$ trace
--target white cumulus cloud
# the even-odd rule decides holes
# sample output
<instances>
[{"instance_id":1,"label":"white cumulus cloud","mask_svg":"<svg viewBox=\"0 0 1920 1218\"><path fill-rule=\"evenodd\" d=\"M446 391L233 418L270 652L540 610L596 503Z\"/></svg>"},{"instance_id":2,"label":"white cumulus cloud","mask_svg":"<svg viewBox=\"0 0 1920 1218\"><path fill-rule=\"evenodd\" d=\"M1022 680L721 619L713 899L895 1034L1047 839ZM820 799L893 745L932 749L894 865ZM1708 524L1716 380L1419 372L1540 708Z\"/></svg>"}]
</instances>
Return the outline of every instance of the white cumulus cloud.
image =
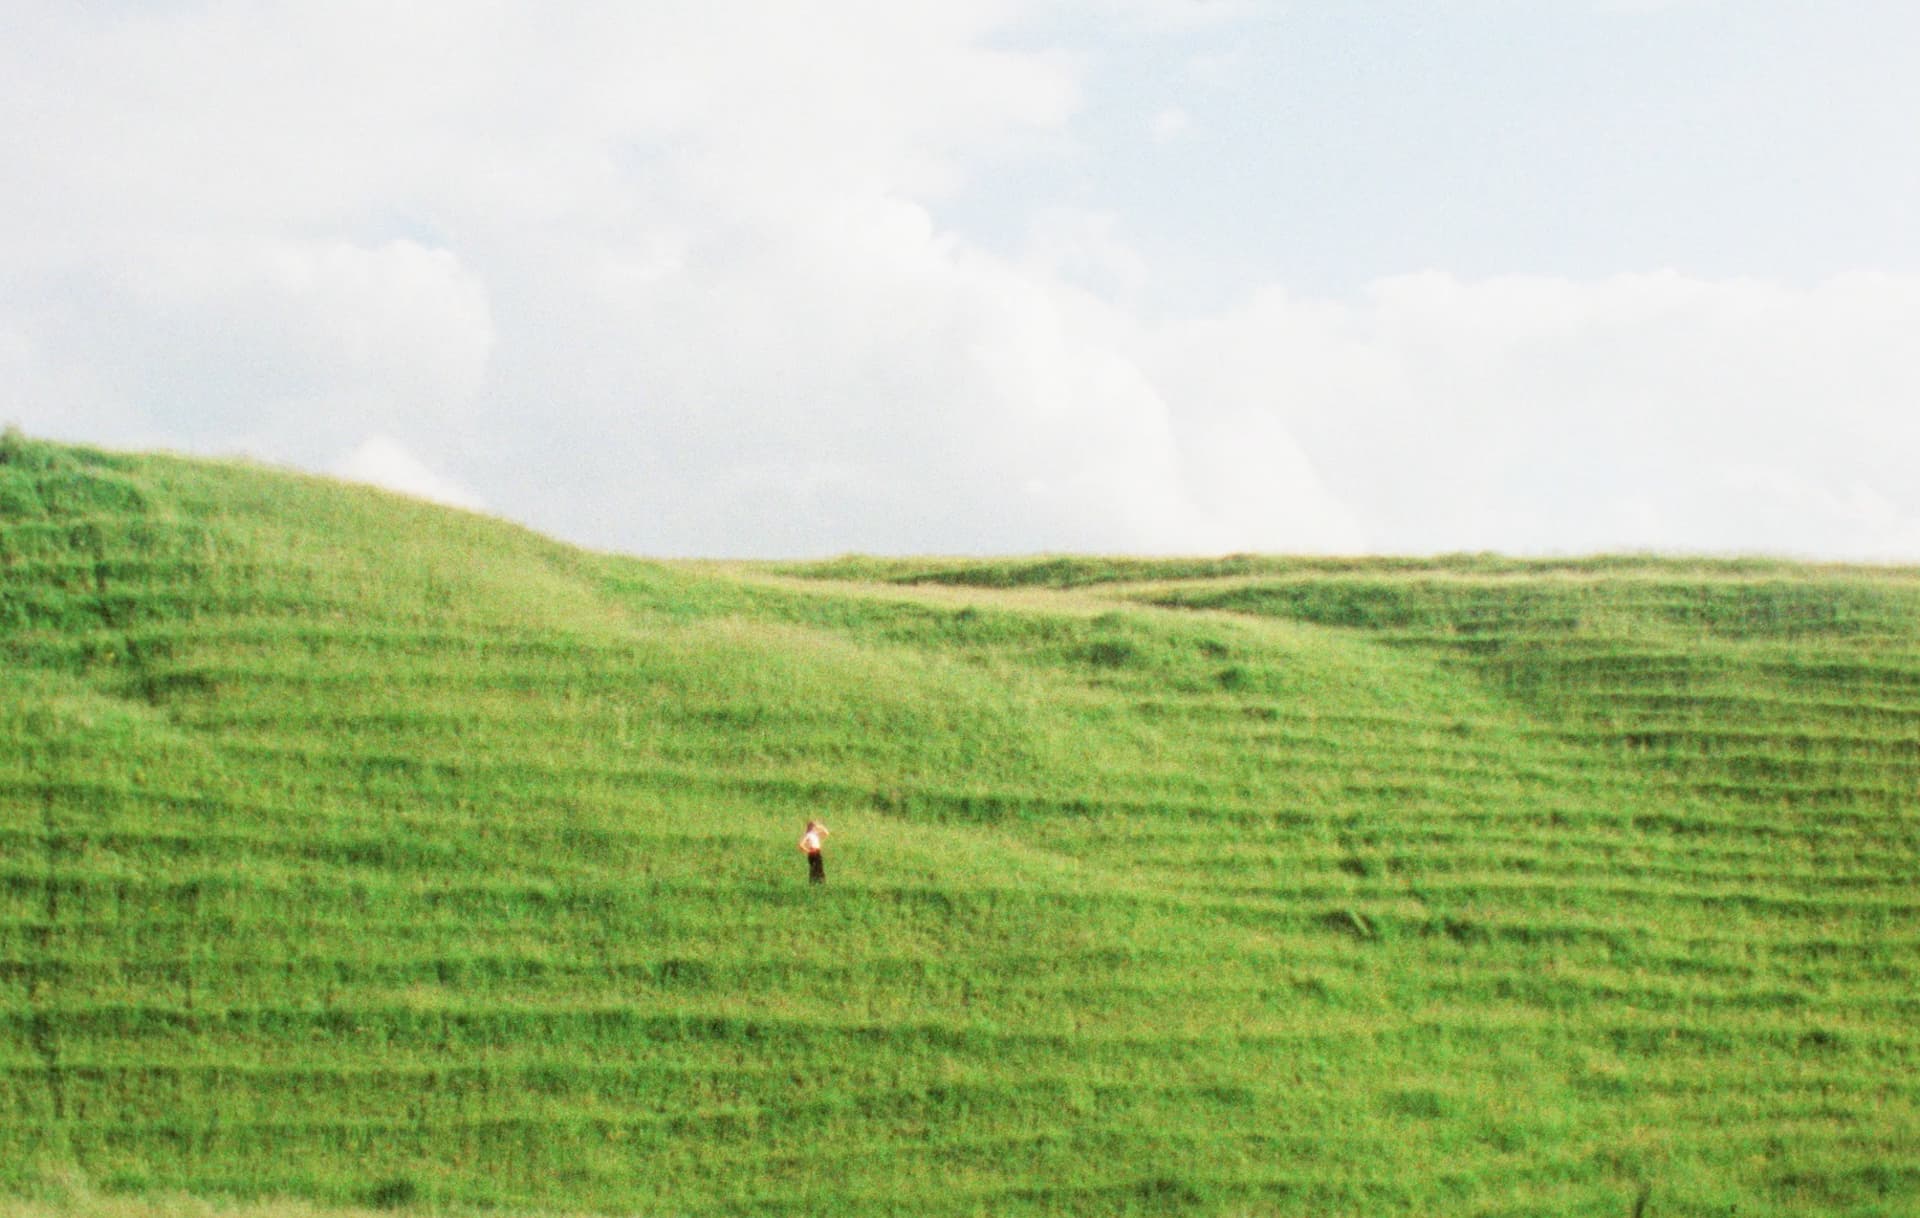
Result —
<instances>
[{"instance_id":1,"label":"white cumulus cloud","mask_svg":"<svg viewBox=\"0 0 1920 1218\"><path fill-rule=\"evenodd\" d=\"M1240 268L1238 296L1182 300L1178 215L1091 193L1100 132L1135 150L1161 134L1145 197L1169 209L1191 187L1240 200L1236 163L1203 182L1188 118L1141 95L1106 124L1095 60L1165 38L1168 69L1237 47L1223 32L1263 5L1131 0L1116 20L1079 1L676 5L468 3L303 5L287 2L212 6L27 6L0 52L0 353L7 416L31 430L105 443L251 453L509 515L573 540L645 553L735 555L906 552L1677 548L1920 558L1920 506L1909 471L1920 456L1920 280L1867 271L1796 282L1683 273L1469 276L1427 269L1305 291L1274 266ZM1271 118L1208 105L1208 138ZM1424 202L1412 197L1390 223L1417 230Z\"/></svg>"},{"instance_id":2,"label":"white cumulus cloud","mask_svg":"<svg viewBox=\"0 0 1920 1218\"><path fill-rule=\"evenodd\" d=\"M329 471L341 477L369 484L421 499L471 510L482 510L483 501L468 488L428 467L398 442L387 436L375 435L365 439Z\"/></svg>"},{"instance_id":3,"label":"white cumulus cloud","mask_svg":"<svg viewBox=\"0 0 1920 1218\"><path fill-rule=\"evenodd\" d=\"M1920 448L1920 352L1897 336L1920 323L1920 278L1849 274L1801 289L1757 280L1700 280L1668 272L1585 281L1518 276L1472 282L1433 272L1382 280L1355 302L1311 301L1272 291L1225 315L1169 327L1156 340L1155 365L1167 386L1185 386L1196 412L1233 402L1282 422L1312 456L1331 493L1367 524L1370 545L1395 549L1578 550L1632 548L1784 552L1872 559L1913 558L1920 497L1904 471Z\"/></svg>"}]
</instances>

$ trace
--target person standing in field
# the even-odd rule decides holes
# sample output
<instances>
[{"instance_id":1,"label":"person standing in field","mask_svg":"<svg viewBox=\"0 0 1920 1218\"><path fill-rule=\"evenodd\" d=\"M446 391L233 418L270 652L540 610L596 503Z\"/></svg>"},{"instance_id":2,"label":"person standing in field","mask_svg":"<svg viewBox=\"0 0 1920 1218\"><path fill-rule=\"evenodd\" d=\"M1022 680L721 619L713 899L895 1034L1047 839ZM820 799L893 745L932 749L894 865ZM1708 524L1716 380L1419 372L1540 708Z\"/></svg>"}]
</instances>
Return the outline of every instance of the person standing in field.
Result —
<instances>
[{"instance_id":1,"label":"person standing in field","mask_svg":"<svg viewBox=\"0 0 1920 1218\"><path fill-rule=\"evenodd\" d=\"M799 842L800 849L807 855L809 866L809 883L820 884L825 882L824 864L822 852L825 838L831 833L825 825L811 819L807 824L805 832Z\"/></svg>"}]
</instances>

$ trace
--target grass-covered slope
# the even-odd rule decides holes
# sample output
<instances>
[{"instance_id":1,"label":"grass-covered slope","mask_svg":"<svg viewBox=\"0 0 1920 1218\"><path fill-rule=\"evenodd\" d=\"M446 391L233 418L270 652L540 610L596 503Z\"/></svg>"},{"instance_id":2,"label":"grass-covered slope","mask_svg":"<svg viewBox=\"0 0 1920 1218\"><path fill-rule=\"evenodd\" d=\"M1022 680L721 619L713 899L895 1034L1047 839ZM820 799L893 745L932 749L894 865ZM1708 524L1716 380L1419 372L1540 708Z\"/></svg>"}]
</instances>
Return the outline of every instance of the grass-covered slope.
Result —
<instances>
[{"instance_id":1,"label":"grass-covered slope","mask_svg":"<svg viewBox=\"0 0 1920 1218\"><path fill-rule=\"evenodd\" d=\"M666 565L581 553L494 521L267 469L61 448L11 437L0 452L0 1194L149 1193L658 1213L1910 1214L1920 1202L1920 898L1920 578L1914 572L1648 561L840 562L803 567ZM833 825L828 887L810 890L794 840L810 815Z\"/></svg>"}]
</instances>

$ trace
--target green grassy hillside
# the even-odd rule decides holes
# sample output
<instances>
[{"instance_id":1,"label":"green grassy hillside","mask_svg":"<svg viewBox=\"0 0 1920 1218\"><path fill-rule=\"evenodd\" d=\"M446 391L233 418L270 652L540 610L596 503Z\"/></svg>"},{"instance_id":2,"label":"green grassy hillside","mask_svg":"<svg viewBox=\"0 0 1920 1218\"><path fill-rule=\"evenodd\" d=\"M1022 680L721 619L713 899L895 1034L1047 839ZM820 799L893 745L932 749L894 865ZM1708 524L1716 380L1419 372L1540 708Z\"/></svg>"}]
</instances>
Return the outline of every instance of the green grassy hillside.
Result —
<instances>
[{"instance_id":1,"label":"green grassy hillside","mask_svg":"<svg viewBox=\"0 0 1920 1218\"><path fill-rule=\"evenodd\" d=\"M249 465L106 454L7 437L0 451L0 1192L37 1213L167 1194L322 1205L697 1214L1908 1215L1920 1210L1920 572L1749 562L1285 559L669 565L580 552L490 519ZM811 815L833 826L828 886L810 889L794 839Z\"/></svg>"}]
</instances>

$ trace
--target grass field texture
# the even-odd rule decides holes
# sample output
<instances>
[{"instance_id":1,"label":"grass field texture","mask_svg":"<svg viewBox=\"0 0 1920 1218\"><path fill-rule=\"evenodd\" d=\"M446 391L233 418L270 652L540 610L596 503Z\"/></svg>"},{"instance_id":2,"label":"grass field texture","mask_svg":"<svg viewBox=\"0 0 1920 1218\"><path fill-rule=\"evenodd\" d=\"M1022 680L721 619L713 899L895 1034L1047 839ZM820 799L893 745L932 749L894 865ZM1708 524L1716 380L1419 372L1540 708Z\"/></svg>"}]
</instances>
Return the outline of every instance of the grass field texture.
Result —
<instances>
[{"instance_id":1,"label":"grass field texture","mask_svg":"<svg viewBox=\"0 0 1920 1218\"><path fill-rule=\"evenodd\" d=\"M1910 1215L1920 1211L1920 571L1749 561L1598 559L841 560L814 564L663 564L575 550L495 520L253 465L95 452L9 436L0 443L0 1188L4 1214L327 1214L329 1207L661 1214ZM809 888L795 838L815 815L833 827L825 888Z\"/></svg>"}]
</instances>

